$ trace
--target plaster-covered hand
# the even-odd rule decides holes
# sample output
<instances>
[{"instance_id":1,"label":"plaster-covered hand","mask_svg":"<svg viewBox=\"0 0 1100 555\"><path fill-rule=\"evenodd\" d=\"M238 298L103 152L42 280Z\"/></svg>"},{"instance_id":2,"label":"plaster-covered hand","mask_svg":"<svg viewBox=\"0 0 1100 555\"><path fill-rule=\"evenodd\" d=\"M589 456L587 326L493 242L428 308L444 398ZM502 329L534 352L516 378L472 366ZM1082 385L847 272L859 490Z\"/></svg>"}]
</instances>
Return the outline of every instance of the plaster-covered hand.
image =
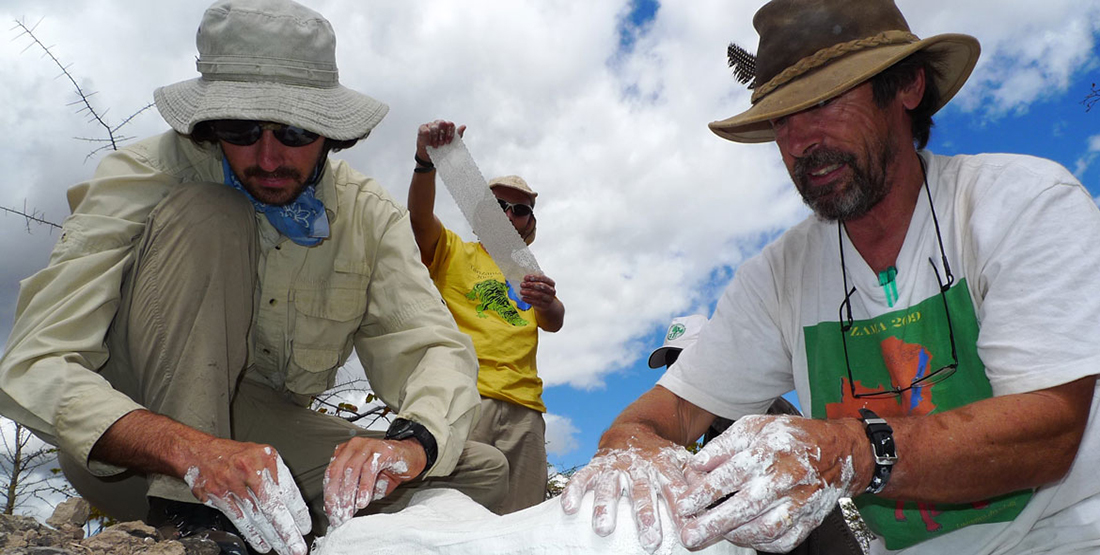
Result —
<instances>
[{"instance_id":1,"label":"plaster-covered hand","mask_svg":"<svg viewBox=\"0 0 1100 555\"><path fill-rule=\"evenodd\" d=\"M209 446L218 454L189 468L184 478L198 500L224 513L254 549L264 553L273 550L280 555L307 555L308 549L303 536L311 531L311 521L308 509L288 469L276 451L269 446L218 439Z\"/></svg>"},{"instance_id":2,"label":"plaster-covered hand","mask_svg":"<svg viewBox=\"0 0 1100 555\"><path fill-rule=\"evenodd\" d=\"M525 275L520 287L520 294L523 301L540 310L548 310L554 303L556 295L555 281L547 276L534 274Z\"/></svg>"},{"instance_id":3,"label":"plaster-covered hand","mask_svg":"<svg viewBox=\"0 0 1100 555\"><path fill-rule=\"evenodd\" d=\"M325 509L331 527L339 526L354 516L356 512L367 507L372 500L384 498L399 485L420 475L428 461L423 447L414 439L396 441L356 437L336 447L325 474L323 487Z\"/></svg>"},{"instance_id":4,"label":"plaster-covered hand","mask_svg":"<svg viewBox=\"0 0 1100 555\"><path fill-rule=\"evenodd\" d=\"M750 416L738 420L723 434L706 445L691 461L690 467L707 475L680 498L676 508L685 523L681 530L681 540L689 549L704 546L723 536L735 544L770 552L788 552L800 543L836 505L840 498L861 493L855 484L852 456L854 445L848 434L840 433L826 421L788 416ZM730 494L734 494L712 508L707 508Z\"/></svg>"},{"instance_id":5,"label":"plaster-covered hand","mask_svg":"<svg viewBox=\"0 0 1100 555\"><path fill-rule=\"evenodd\" d=\"M654 438L644 443L635 440L626 448L601 449L587 466L575 473L564 489L561 498L562 508L568 514L576 514L587 491L594 491L592 524L595 532L603 538L615 531L618 502L624 492L632 506L640 543L650 554L660 546L663 536L659 517L658 496L664 497L673 522L679 527L679 519L673 509L675 502L687 489L692 476L698 479L687 467L691 455L683 447L659 438Z\"/></svg>"},{"instance_id":6,"label":"plaster-covered hand","mask_svg":"<svg viewBox=\"0 0 1100 555\"><path fill-rule=\"evenodd\" d=\"M466 129L465 125L457 126L452 122L444 120L436 120L420 125L418 129L416 147L416 155L426 161L431 161L428 151L428 147L432 147L437 148L447 144L451 143L456 135L461 137Z\"/></svg>"}]
</instances>

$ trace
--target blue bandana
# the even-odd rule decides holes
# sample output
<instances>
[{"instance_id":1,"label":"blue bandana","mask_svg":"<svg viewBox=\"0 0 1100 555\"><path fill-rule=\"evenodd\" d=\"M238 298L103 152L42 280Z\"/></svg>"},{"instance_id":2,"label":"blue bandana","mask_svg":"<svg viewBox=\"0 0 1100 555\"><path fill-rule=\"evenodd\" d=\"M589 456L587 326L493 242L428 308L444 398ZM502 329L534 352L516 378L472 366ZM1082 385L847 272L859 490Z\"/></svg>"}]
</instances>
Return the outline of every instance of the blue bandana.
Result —
<instances>
[{"instance_id":1,"label":"blue bandana","mask_svg":"<svg viewBox=\"0 0 1100 555\"><path fill-rule=\"evenodd\" d=\"M223 158L223 169L225 177L225 184L232 186L246 195L252 203L256 211L263 213L275 229L295 243L304 246L314 246L329 236L329 224L323 203L316 196L316 188L314 184L318 176L316 172L311 178L310 183L293 202L284 206L275 206L263 203L255 199L242 185L231 169L227 160Z\"/></svg>"}]
</instances>

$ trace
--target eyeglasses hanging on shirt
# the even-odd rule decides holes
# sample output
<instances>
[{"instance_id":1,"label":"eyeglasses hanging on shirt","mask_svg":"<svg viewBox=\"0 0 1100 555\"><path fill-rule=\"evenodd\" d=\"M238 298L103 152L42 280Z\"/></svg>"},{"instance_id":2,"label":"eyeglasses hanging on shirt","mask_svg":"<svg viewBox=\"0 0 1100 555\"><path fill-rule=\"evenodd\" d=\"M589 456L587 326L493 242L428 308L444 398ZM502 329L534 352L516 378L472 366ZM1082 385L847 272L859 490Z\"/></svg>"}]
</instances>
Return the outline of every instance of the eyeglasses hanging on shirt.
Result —
<instances>
[{"instance_id":1,"label":"eyeglasses hanging on shirt","mask_svg":"<svg viewBox=\"0 0 1100 555\"><path fill-rule=\"evenodd\" d=\"M845 295L839 309L839 317L844 356L852 398L875 398L898 397L903 393L912 389L934 385L950 377L957 370L958 362L956 347L946 293L955 281L947 259L937 218L925 171L923 159L921 161L922 174L924 174L924 187L928 199L942 261L946 282L941 277L939 271L932 257L927 258L936 276L945 313L951 348L951 362L931 372L916 377L907 386L860 393L856 393L854 377L849 359L846 337L853 326L853 320L851 308L851 296L857 291L854 286L849 289L847 278L843 242L843 223L838 222L838 237L840 241L840 256Z\"/></svg>"}]
</instances>

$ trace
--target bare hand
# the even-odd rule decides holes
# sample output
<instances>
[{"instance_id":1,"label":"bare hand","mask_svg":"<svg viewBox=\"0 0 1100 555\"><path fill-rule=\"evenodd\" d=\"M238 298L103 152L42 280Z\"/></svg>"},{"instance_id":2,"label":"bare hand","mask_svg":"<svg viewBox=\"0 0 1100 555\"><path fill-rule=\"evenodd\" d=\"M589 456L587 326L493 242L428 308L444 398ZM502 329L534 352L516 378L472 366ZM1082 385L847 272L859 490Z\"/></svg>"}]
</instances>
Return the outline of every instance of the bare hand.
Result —
<instances>
[{"instance_id":1,"label":"bare hand","mask_svg":"<svg viewBox=\"0 0 1100 555\"><path fill-rule=\"evenodd\" d=\"M706 445L692 460L691 467L707 475L682 497L676 507L685 524L681 530L681 540L691 550L706 545L722 536L735 544L769 552L788 552L800 543L836 505L841 497L856 495L851 449L827 422L791 416L749 416L739 420L720 436ZM711 508L707 508L731 494L730 498Z\"/></svg>"},{"instance_id":2,"label":"bare hand","mask_svg":"<svg viewBox=\"0 0 1100 555\"><path fill-rule=\"evenodd\" d=\"M207 445L208 451L198 459L198 464L189 468L184 478L198 500L226 515L254 549L261 552L267 552L273 549L280 555L307 555L308 549L303 538L311 529L311 521L308 509L290 473L277 452L269 446L216 438Z\"/></svg>"},{"instance_id":3,"label":"bare hand","mask_svg":"<svg viewBox=\"0 0 1100 555\"><path fill-rule=\"evenodd\" d=\"M695 475L686 467L691 455L682 446L655 438L642 445L640 441L632 441L632 445L626 448L601 449L586 467L576 472L567 484L561 496L562 509L568 514L576 514L587 491L594 491L592 525L596 534L605 537L613 532L616 526L619 499L625 493L632 506L640 543L651 554L662 544L663 533L658 512L658 494L664 498L667 507L671 508L688 487L688 477L685 473ZM680 519L674 510L669 510L673 522L680 528Z\"/></svg>"},{"instance_id":4,"label":"bare hand","mask_svg":"<svg viewBox=\"0 0 1100 555\"><path fill-rule=\"evenodd\" d=\"M544 275L536 275L532 274L525 276L520 287L520 294L523 301L533 306L537 309L544 310L548 309L553 303L556 297L555 281Z\"/></svg>"},{"instance_id":5,"label":"bare hand","mask_svg":"<svg viewBox=\"0 0 1100 555\"><path fill-rule=\"evenodd\" d=\"M420 125L418 129L416 149L416 155L426 161L431 161L428 151L428 147L432 147L437 148L452 142L456 133L460 138L464 133L466 126L464 125L456 127L453 122L442 120L437 120Z\"/></svg>"},{"instance_id":6,"label":"bare hand","mask_svg":"<svg viewBox=\"0 0 1100 555\"><path fill-rule=\"evenodd\" d=\"M401 483L414 479L424 470L427 458L422 446L414 438L398 441L356 437L336 447L324 477L324 495L325 509L331 527L336 527L347 521L358 511L366 508L371 501L387 496Z\"/></svg>"}]
</instances>

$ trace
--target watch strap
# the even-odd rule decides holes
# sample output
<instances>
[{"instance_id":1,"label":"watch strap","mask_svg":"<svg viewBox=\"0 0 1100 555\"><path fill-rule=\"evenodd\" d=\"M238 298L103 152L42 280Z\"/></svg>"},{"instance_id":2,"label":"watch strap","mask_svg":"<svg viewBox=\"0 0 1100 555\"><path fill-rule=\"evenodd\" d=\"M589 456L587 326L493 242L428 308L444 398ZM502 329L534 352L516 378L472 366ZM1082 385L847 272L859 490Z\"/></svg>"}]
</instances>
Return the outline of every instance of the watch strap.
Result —
<instances>
[{"instance_id":1,"label":"watch strap","mask_svg":"<svg viewBox=\"0 0 1100 555\"><path fill-rule=\"evenodd\" d=\"M863 408L859 410L866 434L870 442L875 463L874 474L864 493L877 494L884 489L888 482L894 465L898 459L893 436L893 431L886 421L870 410Z\"/></svg>"},{"instance_id":2,"label":"watch strap","mask_svg":"<svg viewBox=\"0 0 1100 555\"><path fill-rule=\"evenodd\" d=\"M387 440L401 440L413 438L423 447L426 457L426 463L421 475L427 472L436 463L438 452L438 445L433 435L422 425L416 422L402 418L397 418L390 425L384 437Z\"/></svg>"}]
</instances>

